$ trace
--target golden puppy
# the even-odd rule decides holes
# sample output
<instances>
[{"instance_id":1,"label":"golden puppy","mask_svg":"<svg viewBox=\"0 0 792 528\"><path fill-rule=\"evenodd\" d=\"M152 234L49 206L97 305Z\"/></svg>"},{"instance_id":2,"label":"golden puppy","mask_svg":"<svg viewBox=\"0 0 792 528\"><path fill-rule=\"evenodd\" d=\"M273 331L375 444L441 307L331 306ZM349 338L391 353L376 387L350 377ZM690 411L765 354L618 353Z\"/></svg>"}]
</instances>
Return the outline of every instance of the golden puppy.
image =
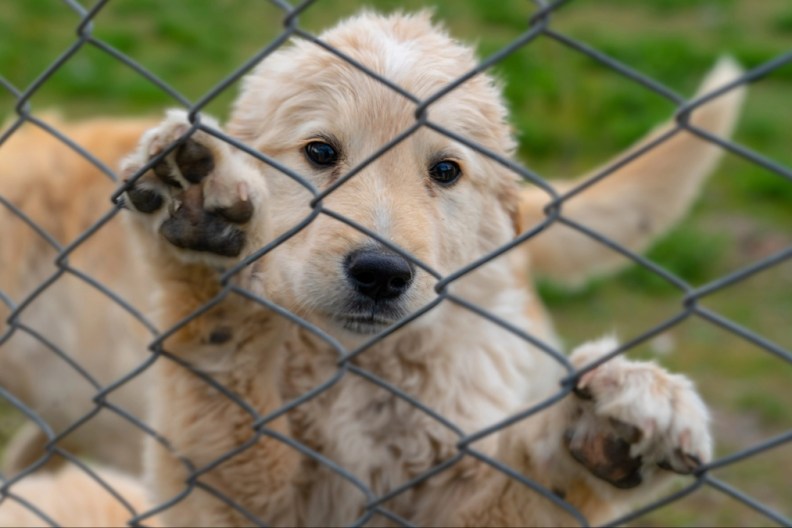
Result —
<instances>
[{"instance_id":1,"label":"golden puppy","mask_svg":"<svg viewBox=\"0 0 792 528\"><path fill-rule=\"evenodd\" d=\"M148 423L171 442L172 452L152 441L146 452L147 477L155 504L182 497L161 515L167 525L246 525L253 518L275 525L338 525L352 523L366 512L367 494L325 464L282 441L288 437L342 468L378 497L454 458L461 436L476 433L553 396L569 370L543 348L558 348L550 322L526 278L529 268L573 281L613 268L617 261L604 246L557 224L515 249L443 284L438 300L437 282L496 250L543 220L548 194L534 187L519 187L516 173L478 148L510 161L515 147L499 90L487 74L473 77L426 107L425 122L347 179L345 175L416 124L416 103L312 43L299 41L267 58L248 76L226 127L202 115L201 129L193 133L185 113L172 110L158 126L130 125L143 135L123 164L128 226L105 225L114 264L107 282L128 287L133 301L155 281L159 328L180 327L163 344L166 351L210 376L247 403L245 408L172 359L160 358L152 365ZM689 473L712 456L706 409L688 380L658 367L617 357L580 376L575 391L539 413L478 438L469 448L501 462L562 497L591 522L607 521L641 495L657 490L671 472ZM681 132L563 205L563 215L638 251L683 214L719 155L717 148ZM470 454L381 504L383 508L420 525L556 525L574 522L570 515L546 498ZM323 34L320 39L423 101L477 65L473 53L432 25L427 14L382 16L364 13ZM693 114L695 124L722 135L730 133L743 94L733 90ZM568 367L583 368L618 346L611 338L583 345L570 356ZM710 91L739 75L735 64L722 60L703 87ZM190 487L184 458L203 470L198 480L245 511L198 487ZM446 418L445 425L380 384L381 379ZM127 132L97 124L105 144L127 144ZM221 131L267 157L268 164L214 136ZM357 349L383 331L386 336L339 367L339 352ZM325 385L326 389L283 414L278 408ZM142 332L128 332L140 362L145 359ZM220 275L243 261L247 261L222 289ZM468 303L508 324L503 326L464 307ZM183 321L209 302L215 303L197 318ZM299 324L280 314L281 308L299 316ZM402 327L400 321L421 310L421 315ZM279 244L259 257L257 251L275 241ZM46 188L51 178L41 174L36 181ZM277 413L258 427L258 418Z\"/></svg>"}]
</instances>

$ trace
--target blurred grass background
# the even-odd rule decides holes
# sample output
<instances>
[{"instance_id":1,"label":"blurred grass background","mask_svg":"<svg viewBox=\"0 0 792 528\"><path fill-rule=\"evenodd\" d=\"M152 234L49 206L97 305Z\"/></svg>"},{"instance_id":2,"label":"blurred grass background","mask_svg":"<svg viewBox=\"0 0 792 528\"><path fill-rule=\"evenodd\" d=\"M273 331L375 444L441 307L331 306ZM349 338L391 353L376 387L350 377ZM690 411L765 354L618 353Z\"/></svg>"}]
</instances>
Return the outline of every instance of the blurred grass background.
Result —
<instances>
[{"instance_id":1,"label":"blurred grass background","mask_svg":"<svg viewBox=\"0 0 792 528\"><path fill-rule=\"evenodd\" d=\"M576 176L602 164L673 112L672 104L594 61L543 37L504 60L494 69L503 81L521 143L520 160L547 177ZM688 96L720 54L729 53L750 68L792 49L792 2L784 0L576 0L561 8L552 19L553 28L600 50ZM137 61L194 101L280 32L282 13L265 0L114 0L96 17L94 34ZM653 247L648 256L697 286L752 263L792 244L792 183L733 155L727 155L688 220ZM792 367L744 340L693 317L637 349L633 355L658 358L663 364L693 376L714 411L719 456L729 454L792 428ZM546 282L540 288L569 347L612 330L626 341L681 310L680 294L651 273L633 267L615 277L597 280L574 292ZM56 109L67 116L152 114L175 104L166 95L125 66L91 46L84 47L32 97L33 110ZM302 26L316 32L366 5L384 10L430 7L458 38L477 44L483 56L494 52L523 32L534 5L526 0L374 0L319 0L301 16ZM58 0L0 1L0 75L22 90L74 42L78 16ZM702 304L787 349L792 349L792 263L787 262L703 299ZM786 65L752 86L735 140L787 166L792 166L792 66ZM792 447L789 443L713 473L718 477L786 515L792 516ZM636 525L766 525L769 521L719 492L705 489L632 523ZM211 113L224 117L236 91L232 87L208 106ZM0 89L0 118L12 117L15 99Z\"/></svg>"}]
</instances>

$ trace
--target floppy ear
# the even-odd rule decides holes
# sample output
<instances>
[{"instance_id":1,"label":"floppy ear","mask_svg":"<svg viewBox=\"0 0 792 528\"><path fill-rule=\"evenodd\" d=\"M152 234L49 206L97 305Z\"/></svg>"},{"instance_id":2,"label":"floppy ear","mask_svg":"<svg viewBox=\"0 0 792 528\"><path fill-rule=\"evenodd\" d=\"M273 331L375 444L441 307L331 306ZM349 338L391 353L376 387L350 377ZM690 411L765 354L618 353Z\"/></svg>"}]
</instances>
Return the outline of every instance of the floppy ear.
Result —
<instances>
[{"instance_id":1,"label":"floppy ear","mask_svg":"<svg viewBox=\"0 0 792 528\"><path fill-rule=\"evenodd\" d=\"M721 158L723 149L688 132L682 130L565 202L562 208L563 216L589 228L632 251L640 252L671 227L688 211L702 184ZM595 275L612 272L629 262L610 248L575 230L559 223L555 223L526 243L536 273L565 283L578 284ZM693 111L690 123L726 139L733 130L746 90L741 87L729 91ZM519 208L522 225L530 227L545 218L543 210L548 201L547 194L535 188L525 188L521 191ZM743 70L731 59L723 57L701 85L698 95L710 92L739 77ZM637 143L625 153L610 162L607 167L673 128L673 124L667 124ZM575 181L550 182L561 194L587 180L588 176Z\"/></svg>"},{"instance_id":2,"label":"floppy ear","mask_svg":"<svg viewBox=\"0 0 792 528\"><path fill-rule=\"evenodd\" d=\"M523 222L523 218L520 207L522 188L519 181L514 173L507 169L493 162L487 177L490 182L494 182L494 187L491 191L497 199L498 205L507 215L513 231L511 234L513 237L518 235L522 232ZM508 229L504 223L500 229ZM511 152L503 156L514 156Z\"/></svg>"},{"instance_id":3,"label":"floppy ear","mask_svg":"<svg viewBox=\"0 0 792 528\"><path fill-rule=\"evenodd\" d=\"M521 201L521 189L516 183L499 193L499 200L508 215L514 230L514 235L516 236L523 232L523 216L520 205Z\"/></svg>"}]
</instances>

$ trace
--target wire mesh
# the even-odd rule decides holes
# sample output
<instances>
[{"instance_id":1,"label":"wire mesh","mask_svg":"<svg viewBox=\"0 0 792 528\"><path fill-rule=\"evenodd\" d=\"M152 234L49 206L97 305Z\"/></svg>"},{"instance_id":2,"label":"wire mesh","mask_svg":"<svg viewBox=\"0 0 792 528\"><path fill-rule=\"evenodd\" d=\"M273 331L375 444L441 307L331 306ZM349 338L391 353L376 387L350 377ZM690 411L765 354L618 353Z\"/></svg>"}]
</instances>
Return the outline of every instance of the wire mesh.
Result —
<instances>
[{"instance_id":1,"label":"wire mesh","mask_svg":"<svg viewBox=\"0 0 792 528\"><path fill-rule=\"evenodd\" d=\"M689 116L698 107L725 92L758 80L792 61L792 52L780 55L748 71L725 87L689 100L658 81L605 53L554 29L552 19L555 12L575 8L575 2L561 0L553 2L536 1L523 33L431 97L420 99L319 39L301 26L299 16L307 10L322 10L322 2L307 0L298 5L272 0L282 17L283 31L196 101L191 101L149 70L95 35L96 19L110 1L101 0L88 10L75 0L63 0L78 16L73 43L30 84L19 88L0 76L0 85L15 101L15 115L0 137L0 148L24 125L36 127L55 138L115 182L119 180L114 170L33 111L32 99L47 82L83 48L92 47L129 67L187 111L192 126L180 139L152 159L109 197L113 203L91 227L64 246L10 199L0 195L0 206L32 229L31 236L40 238L56 252L56 270L20 300L0 291L0 299L9 311L0 347L20 333L38 342L89 383L93 391L92 409L57 432L32 408L1 386L0 396L42 430L48 440L35 464L3 479L0 492L3 501L15 501L36 514L43 524L57 524L34 504L13 493L16 484L58 457L81 468L109 492L128 510L131 524L140 524L185 499L195 489L202 489L236 510L252 524L264 525L268 523L201 478L211 470L250 449L265 437L283 444L349 483L361 495L364 506L359 518L350 521L355 526L383 520L410 527L411 521L388 509L388 502L472 456L537 493L585 527L589 521L561 496L475 447L475 443L546 409L567 396L584 373L693 317L706 321L774 356L779 362L792 363L792 353L779 344L700 304L703 299L790 260L792 248L787 248L697 288L650 259L565 216L565 203L678 133L685 130L787 180L792 180L792 169L741 144L714 135L692 124ZM212 299L171 327L162 329L123 296L71 263L72 255L122 212L122 193L197 130L218 138L296 181L312 194L311 211L294 227L222 274L218 293ZM585 55L623 77L625 83L634 83L665 98L676 107L676 128L594 174L585 182L562 193L551 187L541 175L431 121L427 109L465 82L539 39L555 40L573 53ZM324 201L377 159L425 126L499 163L547 193L546 219L508 244L447 275L440 272L371 230L325 206ZM314 43L415 104L415 122L322 191L298 173L202 121L201 112L255 66L294 37ZM559 350L452 292L450 287L458 280L558 222L606 246L669 283L679 291L679 311L636 336L593 364L576 370ZM356 363L356 359L394 332L412 324L440 303L453 303L525 340L558 362L568 373L557 393L523 411L482 430L468 434L436 410ZM100 413L113 413L171 452L170 441L138 416L113 403L112 395L158 362L168 361L190 372L251 417L251 437L209 464L199 465L177 454L189 475L182 494L164 500L148 511L137 511L96 472L62 446L64 439ZM323 214L361 231L436 279L436 299L350 351L333 336L271 300L237 285L233 280L242 271L296 235ZM319 451L275 429L272 423L351 376L385 390L455 436L457 454L382 495L373 492L371 485ZM329 379L297 398L264 415L229 388L165 348L166 340L232 295L259 304L309 332L337 352L337 371ZM111 384L102 384L57 344L23 322L26 309L66 277L72 277L100 293L146 327L151 336L148 357ZM608 523L625 524L703 488L718 491L758 512L765 520L792 526L792 521L769 506L713 476L712 472L792 442L791 430L698 468L688 485Z\"/></svg>"}]
</instances>

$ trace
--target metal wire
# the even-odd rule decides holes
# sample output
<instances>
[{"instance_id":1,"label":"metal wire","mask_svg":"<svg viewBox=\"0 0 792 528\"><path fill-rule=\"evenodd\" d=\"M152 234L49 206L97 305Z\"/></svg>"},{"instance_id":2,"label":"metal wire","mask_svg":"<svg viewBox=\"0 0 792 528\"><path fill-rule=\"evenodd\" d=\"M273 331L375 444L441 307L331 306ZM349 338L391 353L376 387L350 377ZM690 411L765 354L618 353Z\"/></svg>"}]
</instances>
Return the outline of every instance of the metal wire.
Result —
<instances>
[{"instance_id":1,"label":"metal wire","mask_svg":"<svg viewBox=\"0 0 792 528\"><path fill-rule=\"evenodd\" d=\"M539 1L522 34L431 96L421 99L300 27L298 16L308 9L321 9L321 2L308 0L295 7L282 0L270 1L282 11L283 31L193 103L142 65L94 35L98 17L109 1L101 0L87 10L75 0L63 0L79 17L74 41L26 87L17 87L0 76L0 87L14 97L16 118L0 135L0 148L26 123L34 125L76 153L112 180L118 180L113 170L63 132L33 113L31 98L87 43L147 80L187 111L192 126L181 138L151 160L109 197L108 208L97 222L64 247L8 198L0 195L0 206L31 228L32 233L57 252L56 271L19 301L0 291L0 299L10 312L6 322L8 329L0 338L0 347L17 333L36 340L95 389L91 410L58 434L32 409L1 386L0 397L23 414L45 433L48 441L39 461L0 484L0 501L12 500L30 510L45 523L56 525L37 505L14 494L14 486L56 455L77 466L108 491L130 512L130 523L136 525L177 504L198 487L236 510L251 523L263 525L267 523L203 480L201 476L255 445L263 436L280 443L341 477L360 492L365 507L353 526L363 525L376 515L398 525L411 526L412 521L386 509L387 502L471 457L491 466L563 510L584 527L589 521L561 496L473 447L473 443L551 407L571 392L582 374L691 317L716 325L781 360L792 364L791 351L699 304L700 300L792 258L792 248L787 248L741 269L696 288L646 257L637 254L586 225L581 225L564 215L564 203L685 130L791 181L792 169L745 146L695 127L688 119L695 108L728 91L755 81L792 60L792 52L773 58L720 89L691 100L598 49L553 29L552 16L558 10L572 9L570 0ZM146 172L198 130L222 140L302 185L311 195L310 212L290 230L223 273L218 294L173 326L162 330L124 298L97 279L69 264L68 257L118 214L122 206L118 198ZM661 96L676 106L676 126L561 195L534 171L429 121L426 111L440 99L511 54L542 38L562 44L571 53L582 54L621 75L625 79ZM373 162L422 128L429 128L474 150L506 168L547 193L546 218L513 241L446 275L360 224L328 208L323 201ZM415 105L415 121L321 192L302 176L260 152L201 122L201 110L240 78L291 38L303 39L321 47ZM562 352L470 302L448 292L449 285L541 232L557 222L619 253L680 291L680 310L586 367L575 370ZM556 394L483 430L468 434L441 413L354 362L393 332L411 324L442 303L453 303L526 341L564 367L567 373ZM296 314L232 283L237 274L313 223L321 215L357 229L407 259L436 280L436 299L352 350ZM456 437L457 453L381 496L348 470L305 444L267 427L272 421L316 398L346 377L356 377L383 389ZM337 372L314 389L264 415L232 390L165 348L167 338L230 296L237 296L256 303L303 328L338 354ZM110 395L163 360L183 368L251 417L251 436L245 443L200 467L174 452L167 438L132 413L107 400ZM68 275L100 292L145 326L151 335L150 357L121 378L103 387L67 352L22 321L32 302ZM131 505L95 472L58 444L63 438L104 410L114 413L169 450L182 462L188 474L183 491L145 512L135 512ZM688 486L611 522L621 525L704 487L712 488L750 507L770 521L792 526L792 521L756 499L713 477L709 472L792 442L792 430L735 454L721 458L698 470Z\"/></svg>"}]
</instances>

